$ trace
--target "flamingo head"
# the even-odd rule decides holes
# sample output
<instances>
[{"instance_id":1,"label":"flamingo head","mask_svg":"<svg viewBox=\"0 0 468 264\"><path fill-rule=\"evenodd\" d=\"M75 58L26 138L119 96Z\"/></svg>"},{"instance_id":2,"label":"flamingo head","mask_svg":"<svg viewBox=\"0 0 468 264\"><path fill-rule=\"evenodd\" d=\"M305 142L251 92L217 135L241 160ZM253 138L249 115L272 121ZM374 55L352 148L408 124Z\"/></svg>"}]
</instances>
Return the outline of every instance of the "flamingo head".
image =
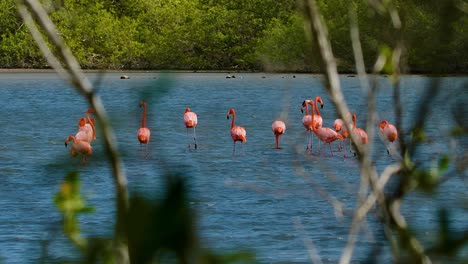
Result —
<instances>
[{"instance_id":1,"label":"flamingo head","mask_svg":"<svg viewBox=\"0 0 468 264\"><path fill-rule=\"evenodd\" d=\"M74 137L70 135L66 140L65 138L64 144L66 148L68 146L68 142L70 141L74 141L76 139Z\"/></svg>"},{"instance_id":2,"label":"flamingo head","mask_svg":"<svg viewBox=\"0 0 468 264\"><path fill-rule=\"evenodd\" d=\"M139 106L142 107L146 107L146 103L147 102L143 101L141 102L140 102Z\"/></svg>"},{"instance_id":3,"label":"flamingo head","mask_svg":"<svg viewBox=\"0 0 468 264\"><path fill-rule=\"evenodd\" d=\"M305 100L302 102L301 109L301 113L303 113L303 109L306 108L307 104L310 104L311 100Z\"/></svg>"},{"instance_id":4,"label":"flamingo head","mask_svg":"<svg viewBox=\"0 0 468 264\"><path fill-rule=\"evenodd\" d=\"M339 119L336 119L334 122L333 126L336 132L337 130L337 132L341 131L343 124L343 120Z\"/></svg>"},{"instance_id":5,"label":"flamingo head","mask_svg":"<svg viewBox=\"0 0 468 264\"><path fill-rule=\"evenodd\" d=\"M315 100L315 101L320 103L321 107L321 109L323 109L323 105L324 105L322 98L319 96L317 96Z\"/></svg>"},{"instance_id":6,"label":"flamingo head","mask_svg":"<svg viewBox=\"0 0 468 264\"><path fill-rule=\"evenodd\" d=\"M184 113L190 112L192 110L188 107L186 108Z\"/></svg>"},{"instance_id":7,"label":"flamingo head","mask_svg":"<svg viewBox=\"0 0 468 264\"><path fill-rule=\"evenodd\" d=\"M229 119L229 115L232 115L230 114L235 115L235 112L233 108L230 108L229 112L227 114L227 119Z\"/></svg>"},{"instance_id":8,"label":"flamingo head","mask_svg":"<svg viewBox=\"0 0 468 264\"><path fill-rule=\"evenodd\" d=\"M382 120L379 124L379 128L381 129L385 129L384 128L388 123L388 121L386 120Z\"/></svg>"},{"instance_id":9,"label":"flamingo head","mask_svg":"<svg viewBox=\"0 0 468 264\"><path fill-rule=\"evenodd\" d=\"M94 113L94 109L92 108L88 108L87 113L86 111L87 114Z\"/></svg>"},{"instance_id":10,"label":"flamingo head","mask_svg":"<svg viewBox=\"0 0 468 264\"><path fill-rule=\"evenodd\" d=\"M82 118L79 119L78 124L79 127L84 127L86 123L86 119L82 117Z\"/></svg>"}]
</instances>

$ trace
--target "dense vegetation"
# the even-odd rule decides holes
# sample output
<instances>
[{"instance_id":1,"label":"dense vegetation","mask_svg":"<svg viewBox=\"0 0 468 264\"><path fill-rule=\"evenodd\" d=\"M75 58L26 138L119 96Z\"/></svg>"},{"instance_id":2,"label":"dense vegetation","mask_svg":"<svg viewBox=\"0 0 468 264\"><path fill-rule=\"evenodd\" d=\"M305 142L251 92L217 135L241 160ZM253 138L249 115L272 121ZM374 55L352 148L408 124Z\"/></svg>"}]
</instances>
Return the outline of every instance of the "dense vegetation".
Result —
<instances>
[{"instance_id":1,"label":"dense vegetation","mask_svg":"<svg viewBox=\"0 0 468 264\"><path fill-rule=\"evenodd\" d=\"M305 34L302 13L297 12L296 0L133 0L42 0L60 32L84 69L146 69L227 70L314 71L319 69L310 48L310 41ZM405 48L404 60L406 72L439 72L468 73L468 18L457 1L421 0L399 1L392 1L401 15ZM0 68L44 68L48 67L18 14L15 0L0 0ZM328 27L333 49L341 72L354 72L354 60L349 30L350 26L349 12L350 0L320 0L319 4ZM357 1L353 3L357 11L361 40L367 68L371 68L383 45L394 46L396 36L392 35L390 17L379 14L378 8L369 8L370 1ZM453 32L449 37L443 33L448 31ZM450 28L440 28L442 24ZM434 67L435 60L438 66Z\"/></svg>"}]
</instances>

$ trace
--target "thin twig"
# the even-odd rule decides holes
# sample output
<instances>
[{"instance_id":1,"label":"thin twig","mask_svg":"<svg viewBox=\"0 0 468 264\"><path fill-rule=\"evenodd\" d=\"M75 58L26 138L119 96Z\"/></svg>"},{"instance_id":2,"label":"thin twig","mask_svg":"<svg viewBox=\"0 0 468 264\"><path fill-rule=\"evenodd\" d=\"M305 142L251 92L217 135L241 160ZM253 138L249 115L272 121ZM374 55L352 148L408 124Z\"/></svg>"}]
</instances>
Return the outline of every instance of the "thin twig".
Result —
<instances>
[{"instance_id":1,"label":"thin twig","mask_svg":"<svg viewBox=\"0 0 468 264\"><path fill-rule=\"evenodd\" d=\"M116 229L116 241L117 260L121 263L128 263L128 254L127 237L125 229L125 219L129 205L128 198L127 181L123 167L117 148L115 137L110 125L108 118L100 97L95 94L91 84L86 76L81 70L79 64L68 47L63 40L57 33L57 29L41 5L35 0L24 0L18 2L19 7L26 22L32 23L32 16L43 30L53 46L55 46L57 55L66 66L62 67L51 51L47 49L47 45L42 37L35 39L42 50L46 49L43 53L50 65L52 65L57 72L64 72L65 67L67 74L67 78L74 86L89 102L91 106L95 111L95 115L99 123L102 124L103 136L107 153L111 161L116 191L117 218ZM33 34L37 34L33 25L32 30Z\"/></svg>"}]
</instances>

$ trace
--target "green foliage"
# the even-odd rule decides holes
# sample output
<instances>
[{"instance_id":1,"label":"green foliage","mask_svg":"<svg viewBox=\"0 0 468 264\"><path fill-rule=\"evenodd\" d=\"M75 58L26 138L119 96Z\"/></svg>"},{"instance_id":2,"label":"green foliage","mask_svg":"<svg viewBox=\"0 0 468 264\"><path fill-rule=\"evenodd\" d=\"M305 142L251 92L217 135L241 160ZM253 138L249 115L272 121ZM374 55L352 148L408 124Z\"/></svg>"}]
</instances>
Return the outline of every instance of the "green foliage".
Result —
<instances>
[{"instance_id":1,"label":"green foliage","mask_svg":"<svg viewBox=\"0 0 468 264\"><path fill-rule=\"evenodd\" d=\"M274 71L302 71L306 69L318 71L318 65L312 61L313 58L310 47L312 45L306 37L304 33L304 21L298 14L290 17L289 23L283 23L278 19L273 19L271 23L265 31L264 29L264 36L260 39L258 41L256 49L256 56L261 59L263 65L268 69Z\"/></svg>"},{"instance_id":2,"label":"green foliage","mask_svg":"<svg viewBox=\"0 0 468 264\"><path fill-rule=\"evenodd\" d=\"M78 215L82 213L88 213L93 211L93 208L86 205L86 203L80 193L80 184L78 172L70 172L66 177L54 199L55 204L63 216L64 233L68 237L79 247L82 249L86 249L87 245L87 240L81 236L78 221Z\"/></svg>"},{"instance_id":3,"label":"green foliage","mask_svg":"<svg viewBox=\"0 0 468 264\"><path fill-rule=\"evenodd\" d=\"M297 13L296 0L244 0L240 1L184 0L138 0L122 1L100 0L96 1L82 0L55 0L46 2L53 20L83 68L110 69L195 69L217 70L226 69L297 71L319 71L311 53L309 41L304 34L301 17ZM468 72L468 19L457 6L455 1L411 1L387 1L398 8L403 24L403 36L407 52L405 57L410 70L428 72ZM339 70L345 72L354 71L354 60L349 33L349 9L352 4L356 10L366 67L371 69L383 45L394 48L396 33L392 28L391 17L379 8L369 8L366 1L318 0L326 24ZM0 67L48 67L30 38L25 35L24 27L17 13L14 0L0 0ZM450 20L447 28L439 28L445 20ZM431 45L418 45L425 42ZM443 32L451 32L448 36Z\"/></svg>"}]
</instances>

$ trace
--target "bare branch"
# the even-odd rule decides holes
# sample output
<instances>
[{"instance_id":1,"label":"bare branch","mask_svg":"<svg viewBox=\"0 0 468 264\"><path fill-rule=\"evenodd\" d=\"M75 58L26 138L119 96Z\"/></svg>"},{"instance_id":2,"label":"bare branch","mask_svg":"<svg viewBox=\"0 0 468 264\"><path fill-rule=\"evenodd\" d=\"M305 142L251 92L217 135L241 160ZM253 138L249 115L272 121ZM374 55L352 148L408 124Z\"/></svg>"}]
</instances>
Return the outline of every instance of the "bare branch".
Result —
<instances>
[{"instance_id":1,"label":"bare branch","mask_svg":"<svg viewBox=\"0 0 468 264\"><path fill-rule=\"evenodd\" d=\"M102 124L103 136L107 153L111 161L116 190L117 218L116 230L117 258L120 263L128 263L128 247L126 244L127 238L125 230L125 218L129 207L128 198L127 181L121 160L118 153L114 134L110 126L109 121L101 100L93 91L91 83L81 69L77 61L64 41L57 33L57 29L41 5L35 0L17 1L25 22L32 25L32 19L33 17L44 31L51 43L57 50L57 55L63 62L65 67L62 67L58 61L51 52L44 49L47 45L42 37L37 37L38 33L34 26L30 27L32 34L37 35L35 39L48 60L57 72L64 72L64 68L67 73L61 76L67 76L69 81L73 84L78 91L84 95L94 109L97 120Z\"/></svg>"}]
</instances>

